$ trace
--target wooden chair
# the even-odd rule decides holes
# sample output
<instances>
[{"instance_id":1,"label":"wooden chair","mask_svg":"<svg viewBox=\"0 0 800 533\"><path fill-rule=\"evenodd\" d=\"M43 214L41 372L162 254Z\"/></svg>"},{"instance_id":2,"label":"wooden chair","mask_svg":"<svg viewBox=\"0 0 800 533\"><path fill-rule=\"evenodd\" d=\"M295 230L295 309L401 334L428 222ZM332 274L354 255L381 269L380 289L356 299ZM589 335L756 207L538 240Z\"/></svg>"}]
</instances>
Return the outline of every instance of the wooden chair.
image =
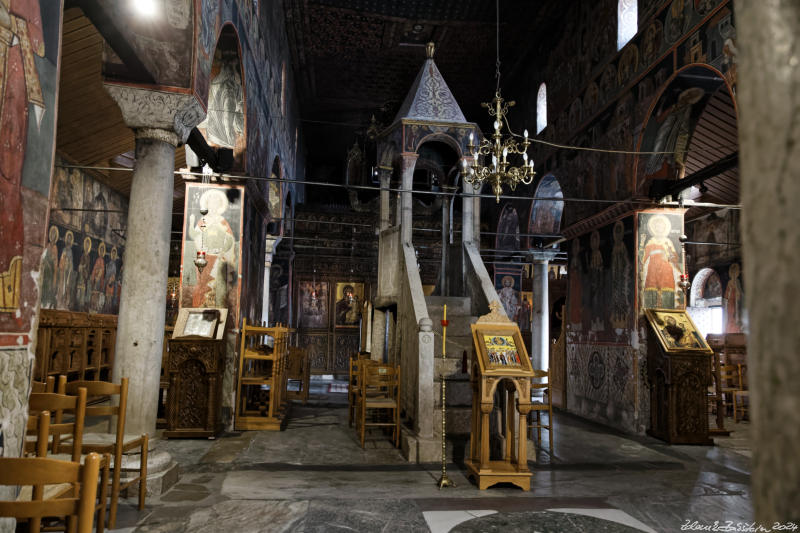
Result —
<instances>
[{"instance_id":1,"label":"wooden chair","mask_svg":"<svg viewBox=\"0 0 800 533\"><path fill-rule=\"evenodd\" d=\"M531 434L531 438L533 438L533 430L536 429L536 439L537 447L541 449L541 435L542 429L547 429L549 440L549 452L552 457L553 453L553 425L552 402L552 390L550 386L550 372L542 370L533 370L533 375L534 379L531 385L532 396L529 426ZM547 413L547 424L543 423L541 415L543 411ZM533 391L541 391L543 396L534 395Z\"/></svg>"},{"instance_id":2,"label":"wooden chair","mask_svg":"<svg viewBox=\"0 0 800 533\"><path fill-rule=\"evenodd\" d=\"M82 453L96 452L110 454L112 458L111 500L108 525L111 530L115 527L120 491L138 482L138 508L143 511L146 495L147 460L149 439L148 434L135 435L125 433L125 425L129 382L128 378L122 378L120 385L99 381L78 381L67 383L66 390L68 394L77 394L84 389L89 397L119 396L118 405L93 405L86 408L86 415L94 417L108 417L110 427L116 417L116 427L114 433L86 433L80 446ZM140 464L138 468L127 468L122 466L123 453L138 448L140 455ZM123 471L137 471L137 476L121 484L120 478Z\"/></svg>"},{"instance_id":3,"label":"wooden chair","mask_svg":"<svg viewBox=\"0 0 800 533\"><path fill-rule=\"evenodd\" d=\"M55 392L55 376L47 376L45 382L35 381L37 380L32 381L31 392L36 393Z\"/></svg>"},{"instance_id":4,"label":"wooden chair","mask_svg":"<svg viewBox=\"0 0 800 533\"><path fill-rule=\"evenodd\" d=\"M741 385L741 390L737 390L733 392L733 409L734 421L738 423L739 417L739 411L741 411L742 419L745 414L749 414L749 393L747 379L746 380L747 365L743 364L738 365L739 375L739 382Z\"/></svg>"},{"instance_id":5,"label":"wooden chair","mask_svg":"<svg viewBox=\"0 0 800 533\"><path fill-rule=\"evenodd\" d=\"M367 427L393 427L393 444L399 448L400 426L399 408L400 404L400 367L375 364L362 364L360 378L358 402L358 428L362 449L365 445L365 435ZM386 418L381 416L382 412L389 411L389 422L385 422Z\"/></svg>"},{"instance_id":6,"label":"wooden chair","mask_svg":"<svg viewBox=\"0 0 800 533\"><path fill-rule=\"evenodd\" d=\"M11 458L0 458L0 485L21 486L27 485L44 486L68 484L79 488L77 495L70 491L60 496L50 499L44 499L43 494L35 496L29 501L0 501L0 517L9 517L21 520L27 519L37 526L29 528L32 533L38 533L40 529L39 525L43 517L67 517L67 533L90 533L93 525L94 505L97 493L98 477L101 459L98 454L90 454L82 466L80 463L39 457Z\"/></svg>"},{"instance_id":7,"label":"wooden chair","mask_svg":"<svg viewBox=\"0 0 800 533\"><path fill-rule=\"evenodd\" d=\"M291 391L287 391L287 398L292 399L300 399L305 405L309 397L310 375L310 362L307 350L296 347L289 347L288 363L287 370L287 379L294 381L299 382L299 389L297 392Z\"/></svg>"},{"instance_id":8,"label":"wooden chair","mask_svg":"<svg viewBox=\"0 0 800 533\"><path fill-rule=\"evenodd\" d=\"M720 391L723 397L723 407L727 416L728 406L733 411L733 397L735 392L743 389L738 365L732 364L722 364L720 367Z\"/></svg>"},{"instance_id":9,"label":"wooden chair","mask_svg":"<svg viewBox=\"0 0 800 533\"><path fill-rule=\"evenodd\" d=\"M26 440L26 453L34 453L41 459L48 455L48 451L52 453L51 459L79 463L87 459L81 452L80 443L82 443L87 409L87 390L81 386L73 396L56 393L31 393L29 401L30 418L37 420L37 435L33 446L31 440ZM48 501L64 497L67 493L78 494L76 485L55 485L45 488L43 493L34 485L32 489L23 489L18 497L18 501L31 501L38 498ZM106 454L101 456L99 466L102 470L102 481L99 500L94 507L98 514L98 533L102 533L104 527L106 486L108 482L110 457ZM31 524L31 529L39 530L42 526L36 522L40 519L34 518ZM65 388L65 376L59 378L59 387ZM64 422L64 413L72 417L70 422ZM60 530L64 527L49 527L45 530ZM67 526L68 531L70 527L69 521L75 521L70 517ZM32 429L29 422L29 435ZM77 448L71 443L78 443Z\"/></svg>"},{"instance_id":10,"label":"wooden chair","mask_svg":"<svg viewBox=\"0 0 800 533\"><path fill-rule=\"evenodd\" d=\"M348 425L351 427L356 419L357 404L359 396L359 383L363 364L364 365L376 363L369 359L369 354L360 353L355 356L351 356L349 363L348 401Z\"/></svg>"},{"instance_id":11,"label":"wooden chair","mask_svg":"<svg viewBox=\"0 0 800 533\"><path fill-rule=\"evenodd\" d=\"M62 438L71 441L68 446L72 447L72 443L77 443L77 448L71 452L70 460L77 462L81 459L80 446L82 442L85 421L87 392L84 388L78 390L76 395L72 396L54 393L31 393L29 400L29 411L31 415L39 415L44 411L49 411L51 418L49 433L51 442L49 447L53 454L59 454ZM63 422L63 413L70 413L73 417L71 422Z\"/></svg>"}]
</instances>

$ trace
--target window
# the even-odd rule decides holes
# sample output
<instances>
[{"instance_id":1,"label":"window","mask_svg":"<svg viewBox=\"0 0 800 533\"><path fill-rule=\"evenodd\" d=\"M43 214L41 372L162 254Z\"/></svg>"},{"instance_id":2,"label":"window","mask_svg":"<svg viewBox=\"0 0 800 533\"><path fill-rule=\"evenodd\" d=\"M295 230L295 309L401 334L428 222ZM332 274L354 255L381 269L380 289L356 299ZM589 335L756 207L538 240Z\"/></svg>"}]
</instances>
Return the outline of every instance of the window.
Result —
<instances>
[{"instance_id":1,"label":"window","mask_svg":"<svg viewBox=\"0 0 800 533\"><path fill-rule=\"evenodd\" d=\"M545 83L542 83L539 88L537 98L537 111L536 115L537 117L537 134L541 132L547 125L547 104L546 87Z\"/></svg>"},{"instance_id":2,"label":"window","mask_svg":"<svg viewBox=\"0 0 800 533\"><path fill-rule=\"evenodd\" d=\"M618 5L617 50L620 50L634 37L638 30L638 17L637 0L619 0Z\"/></svg>"}]
</instances>

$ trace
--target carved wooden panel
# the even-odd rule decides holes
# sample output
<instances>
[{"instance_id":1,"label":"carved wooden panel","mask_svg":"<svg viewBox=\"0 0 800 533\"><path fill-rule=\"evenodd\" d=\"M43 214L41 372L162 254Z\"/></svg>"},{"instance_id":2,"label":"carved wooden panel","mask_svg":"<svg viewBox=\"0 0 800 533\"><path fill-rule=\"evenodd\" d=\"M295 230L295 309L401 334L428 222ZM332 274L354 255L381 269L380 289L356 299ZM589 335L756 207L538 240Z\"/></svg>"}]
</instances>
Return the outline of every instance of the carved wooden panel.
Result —
<instances>
[{"instance_id":1,"label":"carved wooden panel","mask_svg":"<svg viewBox=\"0 0 800 533\"><path fill-rule=\"evenodd\" d=\"M222 341L206 340L170 339L167 360L165 367L169 376L169 385L167 393L167 427L164 435L168 437L213 437L221 430L220 419L221 396L218 385L221 381L222 363L221 365Z\"/></svg>"},{"instance_id":2,"label":"carved wooden panel","mask_svg":"<svg viewBox=\"0 0 800 533\"><path fill-rule=\"evenodd\" d=\"M359 337L358 333L346 333L342 334L337 332L335 339L334 350L332 360L332 370L336 372L349 372L349 361L350 357L358 353L359 349Z\"/></svg>"},{"instance_id":3,"label":"carved wooden panel","mask_svg":"<svg viewBox=\"0 0 800 533\"><path fill-rule=\"evenodd\" d=\"M312 373L322 373L330 371L329 358L329 334L325 333L314 334L300 333L298 336L298 343L299 347L308 351L311 369Z\"/></svg>"}]
</instances>

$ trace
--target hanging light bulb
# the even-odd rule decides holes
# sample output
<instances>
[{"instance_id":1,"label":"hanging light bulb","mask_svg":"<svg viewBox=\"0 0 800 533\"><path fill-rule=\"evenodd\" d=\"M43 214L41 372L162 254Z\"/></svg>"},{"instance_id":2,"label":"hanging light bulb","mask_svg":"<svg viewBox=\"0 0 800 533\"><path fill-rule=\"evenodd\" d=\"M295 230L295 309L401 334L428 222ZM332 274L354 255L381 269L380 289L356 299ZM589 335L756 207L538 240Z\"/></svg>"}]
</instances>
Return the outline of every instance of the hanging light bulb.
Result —
<instances>
[{"instance_id":1,"label":"hanging light bulb","mask_svg":"<svg viewBox=\"0 0 800 533\"><path fill-rule=\"evenodd\" d=\"M202 217L198 224L201 234L201 243L200 250L197 250L194 263L197 268L199 273L202 273L203 269L207 266L208 262L206 258L206 251L204 241L205 230L207 226L205 218L208 212L208 208L205 208L200 210Z\"/></svg>"}]
</instances>

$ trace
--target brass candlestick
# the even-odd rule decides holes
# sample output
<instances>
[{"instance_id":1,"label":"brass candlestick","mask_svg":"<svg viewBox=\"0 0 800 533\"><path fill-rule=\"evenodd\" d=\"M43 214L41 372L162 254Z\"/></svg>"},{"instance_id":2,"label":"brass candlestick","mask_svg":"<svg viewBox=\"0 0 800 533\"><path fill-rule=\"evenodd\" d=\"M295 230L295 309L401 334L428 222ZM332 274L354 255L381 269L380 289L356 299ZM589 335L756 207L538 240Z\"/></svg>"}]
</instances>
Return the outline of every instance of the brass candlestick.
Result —
<instances>
[{"instance_id":1,"label":"brass candlestick","mask_svg":"<svg viewBox=\"0 0 800 533\"><path fill-rule=\"evenodd\" d=\"M455 483L447 477L446 468L446 382L444 373L440 373L441 382L442 424L442 474L437 483L439 489L447 487L455 487ZM443 318L441 322L443 328L442 341L442 361L446 360L446 329L449 323L446 319L446 304L444 304Z\"/></svg>"}]
</instances>

